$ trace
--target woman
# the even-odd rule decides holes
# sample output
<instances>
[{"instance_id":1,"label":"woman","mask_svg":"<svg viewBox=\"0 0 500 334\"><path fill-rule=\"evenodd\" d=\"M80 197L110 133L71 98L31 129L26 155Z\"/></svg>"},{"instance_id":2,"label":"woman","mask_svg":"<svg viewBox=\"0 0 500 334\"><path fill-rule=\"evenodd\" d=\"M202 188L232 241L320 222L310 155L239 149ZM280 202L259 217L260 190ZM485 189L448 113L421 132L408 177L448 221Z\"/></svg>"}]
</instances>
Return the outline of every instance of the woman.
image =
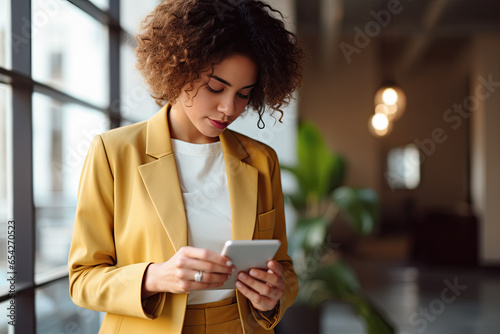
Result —
<instances>
[{"instance_id":1,"label":"woman","mask_svg":"<svg viewBox=\"0 0 500 334\"><path fill-rule=\"evenodd\" d=\"M106 313L100 333L270 333L296 298L298 287L291 260L288 256L279 165L275 152L268 146L226 129L249 105L262 116L266 106L281 114L280 107L288 102L301 80L301 71L298 62L303 54L293 34L287 31L272 8L260 1L216 0L167 0L158 6L145 20L142 33L137 37L138 66L158 103L165 106L148 121L112 130L95 137L87 156L81 177L74 232L69 258L70 294L76 305ZM238 273L237 289L217 290L235 269L230 260L220 254L224 242L231 239L281 239L281 246L266 270L252 269L248 274Z\"/></svg>"}]
</instances>

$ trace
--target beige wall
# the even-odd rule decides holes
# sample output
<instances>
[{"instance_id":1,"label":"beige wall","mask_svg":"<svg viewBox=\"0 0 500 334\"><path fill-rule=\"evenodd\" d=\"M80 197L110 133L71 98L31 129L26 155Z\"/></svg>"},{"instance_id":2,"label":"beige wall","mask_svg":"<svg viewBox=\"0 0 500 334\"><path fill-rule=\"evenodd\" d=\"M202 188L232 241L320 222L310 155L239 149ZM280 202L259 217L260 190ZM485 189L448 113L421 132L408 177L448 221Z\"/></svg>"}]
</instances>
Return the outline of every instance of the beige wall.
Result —
<instances>
[{"instance_id":1,"label":"beige wall","mask_svg":"<svg viewBox=\"0 0 500 334\"><path fill-rule=\"evenodd\" d=\"M367 48L349 65L340 53L333 59L334 65L331 70L324 70L311 52L305 73L304 84L300 91L300 117L315 122L319 127L331 148L344 155L349 165L346 183L353 185L364 186L379 188L379 141L370 135L368 131L368 122L373 104L372 99L377 82L376 75L375 53L373 48Z\"/></svg>"},{"instance_id":2,"label":"beige wall","mask_svg":"<svg viewBox=\"0 0 500 334\"><path fill-rule=\"evenodd\" d=\"M473 149L472 162L472 190L474 207L481 221L480 228L480 259L483 264L500 264L500 244L498 240L500 236L500 99L500 62L500 36L492 35L488 36L479 36L475 38L474 49L474 57L472 67L472 76L471 95L476 96L479 103L473 113L473 128L472 145ZM484 80L488 81L492 80L495 84L488 87L484 86Z\"/></svg>"}]
</instances>

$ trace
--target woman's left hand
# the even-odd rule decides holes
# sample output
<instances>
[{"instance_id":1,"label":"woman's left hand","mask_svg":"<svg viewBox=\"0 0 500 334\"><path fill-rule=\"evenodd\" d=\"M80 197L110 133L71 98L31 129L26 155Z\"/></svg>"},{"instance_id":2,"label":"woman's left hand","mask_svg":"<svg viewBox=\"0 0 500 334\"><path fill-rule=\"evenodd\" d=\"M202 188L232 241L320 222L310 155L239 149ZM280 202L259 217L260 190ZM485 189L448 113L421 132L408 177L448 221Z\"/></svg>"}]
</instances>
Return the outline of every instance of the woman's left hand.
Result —
<instances>
[{"instance_id":1,"label":"woman's left hand","mask_svg":"<svg viewBox=\"0 0 500 334\"><path fill-rule=\"evenodd\" d=\"M267 271L259 269L251 269L248 274L241 272L238 275L238 280L236 284L237 289L247 298L248 298L254 307L254 308L263 312L273 310L279 300L282 298L285 287L285 283L282 278L283 274L283 268L281 264L276 261L272 260L267 263L268 270Z\"/></svg>"}]
</instances>

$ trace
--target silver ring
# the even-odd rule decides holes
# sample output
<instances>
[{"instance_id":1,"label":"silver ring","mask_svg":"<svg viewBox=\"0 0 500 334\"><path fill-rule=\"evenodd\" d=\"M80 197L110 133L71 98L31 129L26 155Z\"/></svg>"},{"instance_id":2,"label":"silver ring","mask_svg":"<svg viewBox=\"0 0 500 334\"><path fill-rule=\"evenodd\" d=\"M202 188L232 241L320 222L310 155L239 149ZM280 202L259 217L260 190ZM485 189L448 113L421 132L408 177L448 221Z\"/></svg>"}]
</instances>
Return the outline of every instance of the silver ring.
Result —
<instances>
[{"instance_id":1,"label":"silver ring","mask_svg":"<svg viewBox=\"0 0 500 334\"><path fill-rule=\"evenodd\" d=\"M203 271L200 270L198 273L195 273L194 278L195 281L197 282L201 282L203 277Z\"/></svg>"}]
</instances>

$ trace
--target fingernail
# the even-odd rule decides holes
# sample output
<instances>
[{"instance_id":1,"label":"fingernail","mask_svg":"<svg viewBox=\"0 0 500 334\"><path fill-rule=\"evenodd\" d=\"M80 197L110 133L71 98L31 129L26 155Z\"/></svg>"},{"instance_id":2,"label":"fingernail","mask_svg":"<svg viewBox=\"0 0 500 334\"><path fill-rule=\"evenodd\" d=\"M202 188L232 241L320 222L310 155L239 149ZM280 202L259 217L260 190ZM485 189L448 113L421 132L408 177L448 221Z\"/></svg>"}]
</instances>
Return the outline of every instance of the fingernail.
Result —
<instances>
[{"instance_id":1,"label":"fingernail","mask_svg":"<svg viewBox=\"0 0 500 334\"><path fill-rule=\"evenodd\" d=\"M246 275L242 273L242 274L239 275L240 279L245 280L247 279L247 276Z\"/></svg>"},{"instance_id":2,"label":"fingernail","mask_svg":"<svg viewBox=\"0 0 500 334\"><path fill-rule=\"evenodd\" d=\"M232 262L231 261L227 261L226 264L228 266L232 266Z\"/></svg>"},{"instance_id":3,"label":"fingernail","mask_svg":"<svg viewBox=\"0 0 500 334\"><path fill-rule=\"evenodd\" d=\"M236 282L236 286L239 290L240 289L243 287L242 283L238 282Z\"/></svg>"}]
</instances>

